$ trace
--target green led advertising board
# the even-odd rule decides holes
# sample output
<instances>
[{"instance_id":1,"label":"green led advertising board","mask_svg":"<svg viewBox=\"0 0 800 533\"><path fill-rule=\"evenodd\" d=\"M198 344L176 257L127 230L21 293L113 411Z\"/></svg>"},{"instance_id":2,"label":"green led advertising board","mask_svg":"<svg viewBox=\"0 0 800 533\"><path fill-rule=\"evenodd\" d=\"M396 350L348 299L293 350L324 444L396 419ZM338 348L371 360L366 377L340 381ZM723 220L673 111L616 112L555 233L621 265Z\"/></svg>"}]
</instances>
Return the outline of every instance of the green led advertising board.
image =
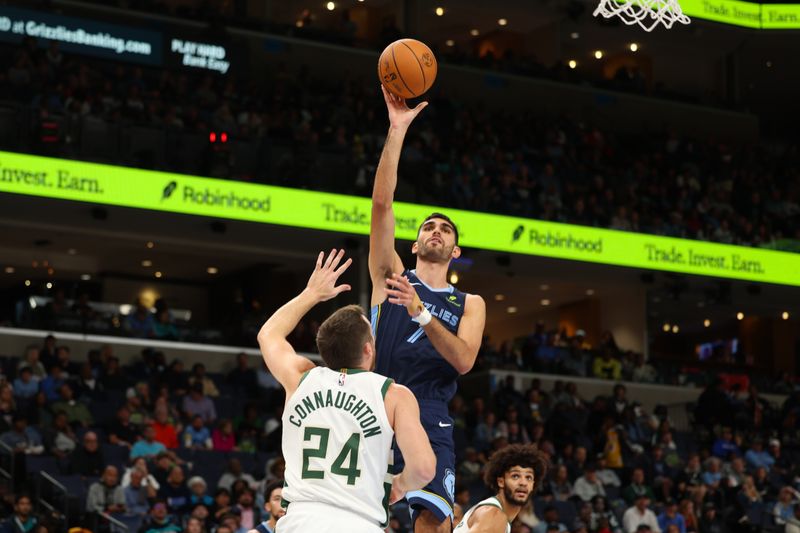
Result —
<instances>
[{"instance_id":1,"label":"green led advertising board","mask_svg":"<svg viewBox=\"0 0 800 533\"><path fill-rule=\"evenodd\" d=\"M109 205L363 235L369 234L370 200L366 198L198 177L4 152L0 152L0 192ZM800 286L800 254L626 232L489 214L447 209L458 225L463 246L489 250L603 264L796 286ZM397 238L413 241L423 218L438 208L398 202L395 206Z\"/></svg>"}]
</instances>

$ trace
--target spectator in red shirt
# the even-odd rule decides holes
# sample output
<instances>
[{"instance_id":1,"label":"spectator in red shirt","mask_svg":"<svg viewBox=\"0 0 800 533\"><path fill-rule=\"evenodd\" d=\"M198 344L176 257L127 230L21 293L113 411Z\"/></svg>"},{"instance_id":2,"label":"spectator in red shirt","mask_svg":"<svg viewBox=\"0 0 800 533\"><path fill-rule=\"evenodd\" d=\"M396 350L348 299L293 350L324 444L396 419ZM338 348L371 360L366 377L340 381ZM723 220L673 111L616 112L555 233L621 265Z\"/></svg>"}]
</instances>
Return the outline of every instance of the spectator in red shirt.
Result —
<instances>
[{"instance_id":1,"label":"spectator in red shirt","mask_svg":"<svg viewBox=\"0 0 800 533\"><path fill-rule=\"evenodd\" d=\"M162 443L167 449L174 449L178 448L179 444L176 428L169 420L168 411L165 407L160 406L155 409L155 419L151 424L155 432L154 440Z\"/></svg>"},{"instance_id":2,"label":"spectator in red shirt","mask_svg":"<svg viewBox=\"0 0 800 533\"><path fill-rule=\"evenodd\" d=\"M213 432L212 437L213 445L213 449L217 451L233 451L237 450L236 445L236 441L232 422L229 420L222 420L217 428Z\"/></svg>"}]
</instances>

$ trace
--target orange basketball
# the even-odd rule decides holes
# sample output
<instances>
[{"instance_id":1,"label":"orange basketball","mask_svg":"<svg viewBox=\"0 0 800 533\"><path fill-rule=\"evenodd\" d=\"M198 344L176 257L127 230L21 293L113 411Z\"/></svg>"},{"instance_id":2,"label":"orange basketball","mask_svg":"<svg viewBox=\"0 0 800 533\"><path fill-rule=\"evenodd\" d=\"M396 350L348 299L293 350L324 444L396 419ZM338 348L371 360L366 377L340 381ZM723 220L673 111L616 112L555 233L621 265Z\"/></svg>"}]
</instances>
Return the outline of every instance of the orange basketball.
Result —
<instances>
[{"instance_id":1,"label":"orange basketball","mask_svg":"<svg viewBox=\"0 0 800 533\"><path fill-rule=\"evenodd\" d=\"M387 46L380 56L378 64L378 73L380 81L386 89L397 96L408 99L420 96L430 89L434 82L438 71L436 58L428 46L421 42L413 39L401 39Z\"/></svg>"}]
</instances>

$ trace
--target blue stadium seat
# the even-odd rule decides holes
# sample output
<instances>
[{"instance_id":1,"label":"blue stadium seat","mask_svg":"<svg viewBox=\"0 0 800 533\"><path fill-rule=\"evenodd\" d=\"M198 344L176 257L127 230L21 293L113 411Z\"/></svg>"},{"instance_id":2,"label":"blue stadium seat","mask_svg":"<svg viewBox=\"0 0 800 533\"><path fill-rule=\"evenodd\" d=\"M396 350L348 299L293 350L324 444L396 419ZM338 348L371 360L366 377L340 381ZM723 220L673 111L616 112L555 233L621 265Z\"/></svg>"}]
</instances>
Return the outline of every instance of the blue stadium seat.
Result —
<instances>
[{"instance_id":1,"label":"blue stadium seat","mask_svg":"<svg viewBox=\"0 0 800 533\"><path fill-rule=\"evenodd\" d=\"M129 461L130 450L125 446L103 443L102 446L102 450L106 463L106 464L115 466L119 469L121 474Z\"/></svg>"},{"instance_id":2,"label":"blue stadium seat","mask_svg":"<svg viewBox=\"0 0 800 533\"><path fill-rule=\"evenodd\" d=\"M60 470L57 457L52 456L45 456L25 455L25 466L28 477L39 472L46 472L52 476L60 474L61 470Z\"/></svg>"}]
</instances>

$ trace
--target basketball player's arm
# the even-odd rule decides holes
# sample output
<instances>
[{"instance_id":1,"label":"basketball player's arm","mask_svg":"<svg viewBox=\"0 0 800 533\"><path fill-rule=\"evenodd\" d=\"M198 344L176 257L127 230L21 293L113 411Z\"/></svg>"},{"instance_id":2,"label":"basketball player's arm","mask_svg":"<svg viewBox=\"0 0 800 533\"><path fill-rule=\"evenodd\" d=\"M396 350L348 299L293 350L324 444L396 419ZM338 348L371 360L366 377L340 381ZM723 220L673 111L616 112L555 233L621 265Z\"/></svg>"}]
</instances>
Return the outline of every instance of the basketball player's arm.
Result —
<instances>
[{"instance_id":1,"label":"basketball player's arm","mask_svg":"<svg viewBox=\"0 0 800 533\"><path fill-rule=\"evenodd\" d=\"M427 434L421 424L419 407L416 399L411 391L402 385L392 384L387 391L385 402L395 434L397 444L405 460L405 465L403 471L394 477L390 503L394 503L402 499L407 492L423 488L435 477L436 469L436 458L431 447Z\"/></svg>"},{"instance_id":2,"label":"basketball player's arm","mask_svg":"<svg viewBox=\"0 0 800 533\"><path fill-rule=\"evenodd\" d=\"M303 373L315 366L310 360L297 354L286 338L292 332L303 317L316 305L350 289L349 285L336 285L337 278L352 264L352 259L348 259L339 267L345 251L334 249L324 261L324 252L320 252L313 272L305 289L298 295L275 312L262 327L257 337L262 355L269 370L286 391L287 398L296 390Z\"/></svg>"},{"instance_id":3,"label":"basketball player's arm","mask_svg":"<svg viewBox=\"0 0 800 533\"><path fill-rule=\"evenodd\" d=\"M474 365L481 344L485 323L486 308L484 300L480 296L467 294L464 305L464 313L460 321L457 334L451 333L435 316L423 329L438 353L462 375L470 371ZM395 274L385 280L390 303L406 306L411 316L417 316L423 307L415 290L406 277Z\"/></svg>"},{"instance_id":4,"label":"basketball player's arm","mask_svg":"<svg viewBox=\"0 0 800 533\"><path fill-rule=\"evenodd\" d=\"M404 100L393 95L382 88L390 120L390 126L376 172L372 197L369 266L373 287L371 305L382 303L386 298L383 280L394 272L404 272L402 262L395 249L395 219L392 205L397 184L399 161L405 135L412 121L427 104L426 102L421 103L413 109L409 109Z\"/></svg>"},{"instance_id":5,"label":"basketball player's arm","mask_svg":"<svg viewBox=\"0 0 800 533\"><path fill-rule=\"evenodd\" d=\"M507 515L500 509L491 505L484 505L477 508L471 515L467 524L471 533L505 533L508 521Z\"/></svg>"}]
</instances>

